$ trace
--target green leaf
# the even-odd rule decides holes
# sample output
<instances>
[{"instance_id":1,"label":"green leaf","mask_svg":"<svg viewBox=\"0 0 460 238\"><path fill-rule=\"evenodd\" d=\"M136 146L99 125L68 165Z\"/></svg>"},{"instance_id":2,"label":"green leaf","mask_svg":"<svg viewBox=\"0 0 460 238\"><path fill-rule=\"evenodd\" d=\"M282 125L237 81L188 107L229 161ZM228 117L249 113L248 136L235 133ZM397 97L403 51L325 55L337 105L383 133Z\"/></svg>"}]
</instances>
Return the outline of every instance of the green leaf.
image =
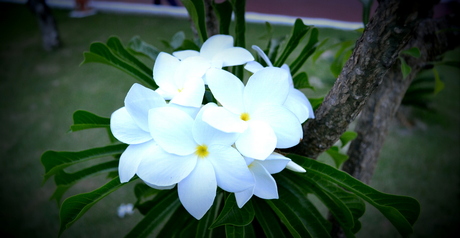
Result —
<instances>
[{"instance_id":1,"label":"green leaf","mask_svg":"<svg viewBox=\"0 0 460 238\"><path fill-rule=\"evenodd\" d=\"M62 233L66 228L67 229L85 213L89 209L96 203L111 193L127 183L120 183L118 176L103 186L91 192L87 193L80 194L67 198L63 203L60 210L60 224L59 237Z\"/></svg>"},{"instance_id":2,"label":"green leaf","mask_svg":"<svg viewBox=\"0 0 460 238\"><path fill-rule=\"evenodd\" d=\"M329 38L324 38L326 39L322 40L316 48L316 50L313 55L312 58L313 63L315 63L320 56L327 50L329 49L329 47L327 48L322 49L323 46L328 42Z\"/></svg>"},{"instance_id":3,"label":"green leaf","mask_svg":"<svg viewBox=\"0 0 460 238\"><path fill-rule=\"evenodd\" d=\"M420 58L421 54L419 49L416 47L412 47L412 48L405 50L401 51L400 54L404 54L409 55L416 58Z\"/></svg>"},{"instance_id":4,"label":"green leaf","mask_svg":"<svg viewBox=\"0 0 460 238\"><path fill-rule=\"evenodd\" d=\"M139 238L144 237L148 237L153 231L157 229L161 229L167 219L179 208L180 204L176 188L171 190L163 190L167 195L160 200L156 202L154 206L150 210L144 217L126 236L127 238L134 237Z\"/></svg>"},{"instance_id":5,"label":"green leaf","mask_svg":"<svg viewBox=\"0 0 460 238\"><path fill-rule=\"evenodd\" d=\"M218 3L214 0L212 2L212 6L217 17L219 22L219 33L222 34L229 35L230 33L230 28L232 13L232 6L230 2L228 1L224 1L220 3Z\"/></svg>"},{"instance_id":6,"label":"green leaf","mask_svg":"<svg viewBox=\"0 0 460 238\"><path fill-rule=\"evenodd\" d=\"M322 179L327 180L340 186L358 196L379 210L395 227L403 237L409 236L413 231L412 226L418 218L420 211L420 205L416 199L410 197L387 194L378 191L370 187L348 174L323 163L301 156L291 154L287 156L304 167L308 172L303 175L308 176L318 176Z\"/></svg>"},{"instance_id":7,"label":"green leaf","mask_svg":"<svg viewBox=\"0 0 460 238\"><path fill-rule=\"evenodd\" d=\"M344 65L348 59L351 55L354 42L355 41L349 40L351 41L346 41L342 42L330 47L335 47L336 45L340 46L339 50L336 53L333 61L330 67L330 69L335 78L337 78L341 72Z\"/></svg>"},{"instance_id":8,"label":"green leaf","mask_svg":"<svg viewBox=\"0 0 460 238\"><path fill-rule=\"evenodd\" d=\"M333 160L336 166L336 168L338 168L349 158L347 155L343 154L340 152L338 147L337 146L333 146L327 150L326 151L326 152Z\"/></svg>"},{"instance_id":9,"label":"green leaf","mask_svg":"<svg viewBox=\"0 0 460 238\"><path fill-rule=\"evenodd\" d=\"M241 208L238 207L236 201L235 196L232 192L226 199L225 202L224 207L219 215L210 227L211 229L220 226L224 225L245 226L251 223L253 219L255 214L254 210L250 201L248 202Z\"/></svg>"},{"instance_id":10,"label":"green leaf","mask_svg":"<svg viewBox=\"0 0 460 238\"><path fill-rule=\"evenodd\" d=\"M201 41L201 42L205 42L208 38L207 34L206 25L206 15L203 0L181 0L182 5L186 8L190 16L190 17L194 24Z\"/></svg>"},{"instance_id":11,"label":"green leaf","mask_svg":"<svg viewBox=\"0 0 460 238\"><path fill-rule=\"evenodd\" d=\"M314 53L318 44L318 38L319 32L317 28L311 28L308 42L299 55L290 65L291 74L295 74L312 54Z\"/></svg>"},{"instance_id":12,"label":"green leaf","mask_svg":"<svg viewBox=\"0 0 460 238\"><path fill-rule=\"evenodd\" d=\"M235 35L235 46L245 48L245 32L246 28L245 13L246 0L230 0L234 14L235 28L234 27ZM243 81L244 73L244 68L243 64L238 66L233 66L232 69L232 73L241 80Z\"/></svg>"},{"instance_id":13,"label":"green leaf","mask_svg":"<svg viewBox=\"0 0 460 238\"><path fill-rule=\"evenodd\" d=\"M156 60L156 58L161 51L155 47L147 43L140 38L140 36L135 36L129 41L128 45L129 49L139 54L141 54L153 60Z\"/></svg>"},{"instance_id":14,"label":"green leaf","mask_svg":"<svg viewBox=\"0 0 460 238\"><path fill-rule=\"evenodd\" d=\"M148 67L142 62L135 57L127 51L123 45L118 37L112 36L107 41L107 46L115 53L126 62L130 63L141 70L146 74L149 75L153 75L153 73L152 68Z\"/></svg>"},{"instance_id":15,"label":"green leaf","mask_svg":"<svg viewBox=\"0 0 460 238\"><path fill-rule=\"evenodd\" d=\"M213 204L209 210L206 213L199 221L197 227L195 235L195 237L213 237L213 230L211 227L211 225L218 215L219 209L220 211L221 204L223 200L224 195L221 191L221 193L218 193L215 199Z\"/></svg>"},{"instance_id":16,"label":"green leaf","mask_svg":"<svg viewBox=\"0 0 460 238\"><path fill-rule=\"evenodd\" d=\"M73 132L86 129L97 128L110 128L110 119L108 118L101 117L89 112L81 110L79 110L73 113L73 124L70 129Z\"/></svg>"},{"instance_id":17,"label":"green leaf","mask_svg":"<svg viewBox=\"0 0 460 238\"><path fill-rule=\"evenodd\" d=\"M170 45L173 49L174 50L180 47L183 43L185 39L185 33L182 31L178 31L180 32L175 33L172 38L170 42Z\"/></svg>"},{"instance_id":18,"label":"green leaf","mask_svg":"<svg viewBox=\"0 0 460 238\"><path fill-rule=\"evenodd\" d=\"M308 76L306 72L302 72L293 77L294 88L299 89L307 88L314 89L310 84L309 81Z\"/></svg>"},{"instance_id":19,"label":"green leaf","mask_svg":"<svg viewBox=\"0 0 460 238\"><path fill-rule=\"evenodd\" d=\"M278 216L289 231L293 237L329 237L330 226L314 205L311 203L307 197L309 190L306 186L301 186L301 183L295 182L294 183L280 173L274 176L278 184L279 199L273 200L266 200L267 203Z\"/></svg>"},{"instance_id":20,"label":"green leaf","mask_svg":"<svg viewBox=\"0 0 460 238\"><path fill-rule=\"evenodd\" d=\"M63 170L62 170L57 173L56 174L54 178L56 186L57 185L70 185L84 178L89 176L112 171L117 171L119 162L118 160L113 160L107 162L98 164L81 170L73 173L68 173Z\"/></svg>"},{"instance_id":21,"label":"green leaf","mask_svg":"<svg viewBox=\"0 0 460 238\"><path fill-rule=\"evenodd\" d=\"M432 68L435 80L434 95L438 94L439 92L443 90L445 86L443 82L441 81L438 71L434 68Z\"/></svg>"},{"instance_id":22,"label":"green leaf","mask_svg":"<svg viewBox=\"0 0 460 238\"><path fill-rule=\"evenodd\" d=\"M247 238L256 237L255 234L252 224L250 224L246 226L238 226L226 225L225 228L226 238Z\"/></svg>"},{"instance_id":23,"label":"green leaf","mask_svg":"<svg viewBox=\"0 0 460 238\"><path fill-rule=\"evenodd\" d=\"M265 237L270 238L281 238L286 237L282 228L279 220L274 212L269 207L264 200L255 197L251 198L254 209L256 218L258 222L264 231Z\"/></svg>"},{"instance_id":24,"label":"green leaf","mask_svg":"<svg viewBox=\"0 0 460 238\"><path fill-rule=\"evenodd\" d=\"M309 100L311 104L314 111L320 106L324 99L325 98L309 98Z\"/></svg>"},{"instance_id":25,"label":"green leaf","mask_svg":"<svg viewBox=\"0 0 460 238\"><path fill-rule=\"evenodd\" d=\"M360 0L363 6L362 17L363 24L366 26L369 20L371 8L372 8L373 0Z\"/></svg>"},{"instance_id":26,"label":"green leaf","mask_svg":"<svg viewBox=\"0 0 460 238\"><path fill-rule=\"evenodd\" d=\"M399 58L401 62L401 71L403 75L403 79L405 79L410 73L412 69L406 62L404 59L405 58L400 57Z\"/></svg>"},{"instance_id":27,"label":"green leaf","mask_svg":"<svg viewBox=\"0 0 460 238\"><path fill-rule=\"evenodd\" d=\"M81 64L93 62L106 64L114 67L119 69L132 76L140 82L153 88L154 89L159 88L155 83L152 78L152 74L147 74L133 64L122 59L107 46L103 43L99 42L95 42L90 45L90 52L84 52L84 60Z\"/></svg>"},{"instance_id":28,"label":"green leaf","mask_svg":"<svg viewBox=\"0 0 460 238\"><path fill-rule=\"evenodd\" d=\"M53 175L67 167L75 164L93 159L116 155L123 153L127 146L126 144L119 144L115 145L112 145L101 147L91 149L77 152L68 152L46 151L41 157L41 162L45 168L44 182L48 179Z\"/></svg>"},{"instance_id":29,"label":"green leaf","mask_svg":"<svg viewBox=\"0 0 460 238\"><path fill-rule=\"evenodd\" d=\"M194 42L188 39L184 39L184 40L180 46L173 51L189 50L192 50L199 51L200 49Z\"/></svg>"},{"instance_id":30,"label":"green leaf","mask_svg":"<svg viewBox=\"0 0 460 238\"><path fill-rule=\"evenodd\" d=\"M298 45L302 39L306 34L310 28L310 26L305 25L302 20L299 18L295 21L293 30L291 36L284 50L281 55L278 59L274 64L275 67L281 67L288 57L294 50Z\"/></svg>"},{"instance_id":31,"label":"green leaf","mask_svg":"<svg viewBox=\"0 0 460 238\"><path fill-rule=\"evenodd\" d=\"M196 232L196 228L199 222L188 213L183 206L179 206L178 208L167 221L163 228L161 230L156 237L166 237L170 238L181 237L189 237L193 236Z\"/></svg>"},{"instance_id":32,"label":"green leaf","mask_svg":"<svg viewBox=\"0 0 460 238\"><path fill-rule=\"evenodd\" d=\"M349 142L353 140L357 137L358 134L356 132L352 131L348 131L344 132L340 137L341 145L342 148Z\"/></svg>"}]
</instances>

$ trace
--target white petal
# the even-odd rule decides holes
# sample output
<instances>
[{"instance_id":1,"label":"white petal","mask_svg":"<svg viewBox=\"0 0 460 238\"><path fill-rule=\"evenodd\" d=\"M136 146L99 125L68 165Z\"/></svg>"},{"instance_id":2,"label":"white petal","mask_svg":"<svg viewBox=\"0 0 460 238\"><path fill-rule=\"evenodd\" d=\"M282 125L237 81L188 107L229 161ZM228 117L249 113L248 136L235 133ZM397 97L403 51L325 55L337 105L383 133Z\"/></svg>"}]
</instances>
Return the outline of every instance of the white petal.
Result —
<instances>
[{"instance_id":1,"label":"white petal","mask_svg":"<svg viewBox=\"0 0 460 238\"><path fill-rule=\"evenodd\" d=\"M260 160L265 160L274 150L277 142L276 136L269 124L263 121L251 120L250 119L248 129L244 132L243 132L235 143L236 147L242 155L252 158Z\"/></svg>"},{"instance_id":2,"label":"white petal","mask_svg":"<svg viewBox=\"0 0 460 238\"><path fill-rule=\"evenodd\" d=\"M293 146L297 145L303 136L302 127L296 116L289 110L282 106L264 106L259 108L255 112L251 114L253 118L258 120L262 120L268 123L273 130L276 135L277 141L276 148L289 148Z\"/></svg>"},{"instance_id":3,"label":"white petal","mask_svg":"<svg viewBox=\"0 0 460 238\"><path fill-rule=\"evenodd\" d=\"M173 56L174 56L180 59L181 60L183 60L189 57L198 56L199 56L200 53L198 51L192 50L182 50L184 51L179 51L173 52Z\"/></svg>"},{"instance_id":4,"label":"white petal","mask_svg":"<svg viewBox=\"0 0 460 238\"><path fill-rule=\"evenodd\" d=\"M246 204L253 195L253 187L252 187L248 189L240 192L235 193L235 197L237 202L238 207L241 208Z\"/></svg>"},{"instance_id":5,"label":"white petal","mask_svg":"<svg viewBox=\"0 0 460 238\"><path fill-rule=\"evenodd\" d=\"M151 187L158 190L167 190L171 189L175 187L175 184L170 186L157 186L149 183L145 181L143 182L150 187Z\"/></svg>"},{"instance_id":6,"label":"white petal","mask_svg":"<svg viewBox=\"0 0 460 238\"><path fill-rule=\"evenodd\" d=\"M289 158L285 157L280 154L276 153L272 153L272 154L262 161L258 161L258 163L264 167L270 174L274 174L279 172L282 171L291 160Z\"/></svg>"},{"instance_id":7,"label":"white petal","mask_svg":"<svg viewBox=\"0 0 460 238\"><path fill-rule=\"evenodd\" d=\"M120 141L127 144L137 144L145 142L153 139L149 132L141 129L128 112L125 107L123 107L112 113L110 121L110 128L114 136Z\"/></svg>"},{"instance_id":8,"label":"white petal","mask_svg":"<svg viewBox=\"0 0 460 238\"><path fill-rule=\"evenodd\" d=\"M290 70L289 66L287 64L283 64L281 67L281 69L284 69L288 74L289 75L288 80L289 84L291 87L292 88L294 87L293 82L292 76Z\"/></svg>"},{"instance_id":9,"label":"white petal","mask_svg":"<svg viewBox=\"0 0 460 238\"><path fill-rule=\"evenodd\" d=\"M197 146L193 138L192 130L193 122L194 121L188 114L181 110L173 107L162 107L150 110L149 115L150 131L152 136L161 148L170 153L181 155L189 155L195 152Z\"/></svg>"},{"instance_id":10,"label":"white petal","mask_svg":"<svg viewBox=\"0 0 460 238\"><path fill-rule=\"evenodd\" d=\"M182 91L176 95L174 97L170 102L176 104L189 107L195 107L199 108L200 107L202 103L205 90L204 81L200 78L192 78L185 83Z\"/></svg>"},{"instance_id":11,"label":"white petal","mask_svg":"<svg viewBox=\"0 0 460 238\"><path fill-rule=\"evenodd\" d=\"M266 105L282 105L285 101L289 92L288 75L286 71L279 68L265 68L258 71L252 75L249 79L244 92L244 101L246 109L250 112L261 106Z\"/></svg>"},{"instance_id":12,"label":"white petal","mask_svg":"<svg viewBox=\"0 0 460 238\"><path fill-rule=\"evenodd\" d=\"M186 82L193 78L202 78L211 65L209 60L200 56L196 56L194 57L190 57L182 61L181 62L175 72L174 79L174 83L178 89L183 90Z\"/></svg>"},{"instance_id":13,"label":"white petal","mask_svg":"<svg viewBox=\"0 0 460 238\"><path fill-rule=\"evenodd\" d=\"M208 160L202 159L198 159L195 169L184 179L178 183L178 192L179 198L181 202L184 207L191 215L197 219L201 219L208 210L209 210L213 203L216 195L217 185L215 175L212 164Z\"/></svg>"},{"instance_id":14,"label":"white petal","mask_svg":"<svg viewBox=\"0 0 460 238\"><path fill-rule=\"evenodd\" d=\"M259 161L254 161L251 165L251 171L253 172L256 183L255 187L254 188L254 195L264 199L277 199L278 197L277 185L274 179L264 167L257 162Z\"/></svg>"},{"instance_id":15,"label":"white petal","mask_svg":"<svg viewBox=\"0 0 460 238\"><path fill-rule=\"evenodd\" d=\"M239 115L233 113L222 107L214 107L208 109L204 111L202 119L207 123L213 127L224 132L229 133L239 133L244 132L247 128L247 123L240 119Z\"/></svg>"},{"instance_id":16,"label":"white petal","mask_svg":"<svg viewBox=\"0 0 460 238\"><path fill-rule=\"evenodd\" d=\"M141 85L136 83L130 89L124 101L125 106L127 110L139 127L146 131L149 131L148 124L148 111L153 108L165 106L167 104L162 97L156 92Z\"/></svg>"},{"instance_id":17,"label":"white petal","mask_svg":"<svg viewBox=\"0 0 460 238\"><path fill-rule=\"evenodd\" d=\"M119 165L118 169L119 175L120 180L122 183L127 182L136 174L138 167L141 162L143 154L150 151L157 146L155 142L151 141L140 144L133 145L129 145L125 151L122 154L119 161Z\"/></svg>"},{"instance_id":18,"label":"white petal","mask_svg":"<svg viewBox=\"0 0 460 238\"><path fill-rule=\"evenodd\" d=\"M175 184L181 181L190 174L193 169L194 169L197 162L197 156L193 154L186 156L180 156L168 153L157 146L151 150L147 153L145 153L141 156L143 157L137 169L137 173L140 178L144 181L150 184L157 186L170 186Z\"/></svg>"},{"instance_id":19,"label":"white petal","mask_svg":"<svg viewBox=\"0 0 460 238\"><path fill-rule=\"evenodd\" d=\"M233 144L238 137L238 133L226 133L215 128L211 126L207 123L202 120L202 116L205 110L217 107L217 105L213 103L209 103L202 107L202 108L196 117L194 122L193 129L193 135L196 142L201 145L206 144L206 145L213 144L227 145L229 146Z\"/></svg>"},{"instance_id":20,"label":"white petal","mask_svg":"<svg viewBox=\"0 0 460 238\"><path fill-rule=\"evenodd\" d=\"M214 35L206 40L203 44L200 50L200 55L210 60L214 57L214 55L228 48L234 47L233 46L233 37L228 35Z\"/></svg>"},{"instance_id":21,"label":"white petal","mask_svg":"<svg viewBox=\"0 0 460 238\"><path fill-rule=\"evenodd\" d=\"M236 114L239 114L246 111L244 109L243 98L244 86L240 79L239 79L234 75L227 71L219 69L209 69L206 76L207 83L211 91L216 99L228 110Z\"/></svg>"},{"instance_id":22,"label":"white petal","mask_svg":"<svg viewBox=\"0 0 460 238\"><path fill-rule=\"evenodd\" d=\"M247 166L243 157L239 154L237 150L229 146L213 145L208 146L209 155L205 158L212 162L216 175L217 181L217 185L226 191L231 192L237 192L242 191L251 187L254 185L254 180L252 175Z\"/></svg>"},{"instance_id":23,"label":"white petal","mask_svg":"<svg viewBox=\"0 0 460 238\"><path fill-rule=\"evenodd\" d=\"M292 161L290 161L286 166L286 168L292 171L297 172L306 172L306 170L304 168Z\"/></svg>"},{"instance_id":24,"label":"white petal","mask_svg":"<svg viewBox=\"0 0 460 238\"><path fill-rule=\"evenodd\" d=\"M195 118L200 109L201 108L195 107L189 107L176 104L171 103L166 105L168 106L166 107L173 107L183 111L187 113L191 118Z\"/></svg>"},{"instance_id":25,"label":"white petal","mask_svg":"<svg viewBox=\"0 0 460 238\"><path fill-rule=\"evenodd\" d=\"M176 70L179 66L180 62L177 58L167 53L161 52L157 57L153 69L153 78L157 85L165 91L170 92L177 90L174 85L173 81Z\"/></svg>"},{"instance_id":26,"label":"white petal","mask_svg":"<svg viewBox=\"0 0 460 238\"><path fill-rule=\"evenodd\" d=\"M228 66L241 65L254 60L254 58L251 53L247 50L243 48L239 47L232 47L219 52L215 54L212 60L213 61L222 62L222 67Z\"/></svg>"},{"instance_id":27,"label":"white petal","mask_svg":"<svg viewBox=\"0 0 460 238\"><path fill-rule=\"evenodd\" d=\"M256 45L253 45L252 47L258 54L266 63L268 66L269 67L273 67L273 65L268 57L262 49Z\"/></svg>"},{"instance_id":28,"label":"white petal","mask_svg":"<svg viewBox=\"0 0 460 238\"><path fill-rule=\"evenodd\" d=\"M254 73L264 68L261 64L256 61L251 61L247 63L244 67L244 68L252 73Z\"/></svg>"},{"instance_id":29,"label":"white petal","mask_svg":"<svg viewBox=\"0 0 460 238\"><path fill-rule=\"evenodd\" d=\"M285 100L284 106L289 109L289 110L295 114L299 121L301 123L305 122L309 117L311 105L308 100L307 98L301 91L294 88L291 88L286 101Z\"/></svg>"}]
</instances>

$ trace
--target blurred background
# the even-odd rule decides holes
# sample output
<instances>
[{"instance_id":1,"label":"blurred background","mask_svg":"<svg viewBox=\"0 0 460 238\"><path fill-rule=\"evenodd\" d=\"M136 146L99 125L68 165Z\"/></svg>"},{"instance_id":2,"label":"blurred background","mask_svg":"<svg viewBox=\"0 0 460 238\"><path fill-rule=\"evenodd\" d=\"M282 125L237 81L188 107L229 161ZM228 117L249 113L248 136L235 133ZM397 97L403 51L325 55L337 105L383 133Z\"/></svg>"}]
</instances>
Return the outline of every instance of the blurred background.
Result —
<instances>
[{"instance_id":1,"label":"blurred background","mask_svg":"<svg viewBox=\"0 0 460 238\"><path fill-rule=\"evenodd\" d=\"M135 81L128 75L111 67L96 63L81 65L84 51L88 51L91 43L97 41L105 42L111 35L117 35L125 45L135 35L160 49L164 48L162 40L169 41L176 32L183 31L189 39L194 37L182 6L173 7L165 0L158 6L147 0L94 0L89 2L89 8L95 11L83 17L71 16L76 9L74 0L47 1L54 16L62 45L54 50L44 50L38 20L26 6L24 1L1 1L0 3L0 129L0 179L2 183L0 191L0 236L5 237L56 237L59 229L59 209L56 202L48 200L55 188L52 180L42 184L44 169L40 162L40 157L46 150L67 151L77 151L109 144L105 131L96 129L69 133L73 111L83 109L104 117L110 117L111 113L122 106L127 92ZM446 87L438 94L428 93L423 107L403 105L391 128L381 155L371 186L383 192L414 197L420 201L422 209L413 237L451 237L459 230L460 220L460 81L458 68L444 65L436 67ZM295 0L283 1L282 7L276 0L247 0L248 19L246 45L266 46L264 20L273 23L274 36L283 36L289 34L295 18L302 17L305 23L320 27L320 41L329 37L327 47L339 42L355 40L361 35L356 29L361 27L361 4L358 0L310 1ZM64 237L122 237L143 217L138 212L123 218L117 217L117 208L123 203L134 203L133 186L128 185L110 195L97 204L61 236ZM315 63L310 59L302 69L306 71L315 90L303 90L309 98L323 97L336 80L329 68L338 47L327 50ZM368 205L366 213L361 219L363 226L357 237L398 237L397 232L380 213ZM101 175L77 184L65 196L94 190L107 181L105 176ZM460 61L458 49L447 54L445 60ZM449 11L444 2L437 7L436 15ZM420 77L433 78L432 71L423 72ZM320 160L331 164L331 159L323 155ZM153 67L153 61L142 59L149 67Z\"/></svg>"}]
</instances>

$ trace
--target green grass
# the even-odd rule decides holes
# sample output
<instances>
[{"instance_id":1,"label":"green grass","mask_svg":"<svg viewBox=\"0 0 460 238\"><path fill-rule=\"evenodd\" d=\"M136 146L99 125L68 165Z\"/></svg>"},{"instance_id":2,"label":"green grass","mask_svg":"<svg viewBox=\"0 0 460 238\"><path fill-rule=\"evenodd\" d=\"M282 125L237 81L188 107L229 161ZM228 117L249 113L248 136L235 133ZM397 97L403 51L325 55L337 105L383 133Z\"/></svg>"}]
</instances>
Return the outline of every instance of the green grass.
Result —
<instances>
[{"instance_id":1,"label":"green grass","mask_svg":"<svg viewBox=\"0 0 460 238\"><path fill-rule=\"evenodd\" d=\"M54 237L58 235L59 223L58 208L54 202L48 200L55 188L51 180L42 185L43 168L38 159L45 150L75 151L105 145L109 142L103 131L97 130L68 133L73 111L82 109L107 117L115 110L122 106L127 91L135 81L125 73L101 64L90 64L79 66L83 58L82 52L88 49L91 42L104 41L112 35L117 35L126 44L134 34L156 46L162 46L160 39L170 39L176 31L182 30L191 38L190 23L185 19L138 15L123 15L99 13L94 16L78 19L69 18L67 10L53 10L64 46L55 52L47 52L42 49L37 21L23 5L0 3L0 23L2 35L0 39L0 88L1 130L0 149L1 167L0 180L3 184L0 191L1 226L0 235L15 237ZM460 107L459 90L458 70L444 67L439 70L447 86L432 103L437 112L417 111L418 119L427 124L426 129L417 128L409 130L394 125L386 142L372 185L381 191L411 196L419 199L422 205L422 214L415 228L415 237L447 237L459 222L459 142ZM121 203L134 202L132 186L128 185L112 194L96 205L64 233L62 237L120 237L127 233L142 217L138 213L123 219L116 217L116 209ZM381 237L394 237L395 231L375 210L369 209L362 221L364 228L358 235L364 237L381 234ZM312 66L310 62L306 69L311 78L317 78L316 83L327 82L315 92L307 89L308 96L321 96L334 79L325 63L331 59L326 57ZM75 185L66 195L90 191L100 186L105 180L103 175ZM266 45L259 37L264 34L264 25L248 24L247 45L257 44L262 47ZM320 38L331 37L331 42L356 38L356 33L327 29L320 29ZM290 28L276 25L275 30L276 35L289 34Z\"/></svg>"}]
</instances>

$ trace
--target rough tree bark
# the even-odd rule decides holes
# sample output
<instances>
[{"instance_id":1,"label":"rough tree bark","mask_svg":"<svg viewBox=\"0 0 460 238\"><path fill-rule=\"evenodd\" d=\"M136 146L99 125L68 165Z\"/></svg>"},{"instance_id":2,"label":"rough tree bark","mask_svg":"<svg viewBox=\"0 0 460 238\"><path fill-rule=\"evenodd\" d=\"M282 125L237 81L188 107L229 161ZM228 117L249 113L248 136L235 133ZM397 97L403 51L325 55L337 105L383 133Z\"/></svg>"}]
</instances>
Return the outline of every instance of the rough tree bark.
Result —
<instances>
[{"instance_id":1,"label":"rough tree bark","mask_svg":"<svg viewBox=\"0 0 460 238\"><path fill-rule=\"evenodd\" d=\"M420 21L427 17L437 0L418 1L412 0L381 0L373 17L365 28L363 34L357 42L350 58L346 63L333 87L315 113L316 119L307 121L304 125L304 137L300 144L293 148L293 152L315 159L321 153L333 145L346 130L349 125L358 115L370 96L382 82L384 76L396 61L399 53L408 43Z\"/></svg>"},{"instance_id":2,"label":"rough tree bark","mask_svg":"<svg viewBox=\"0 0 460 238\"><path fill-rule=\"evenodd\" d=\"M421 22L417 28L414 36L406 48L417 47L421 53L421 58L405 57L406 61L412 68L411 73L405 80L402 75L399 63L395 63L386 75L382 83L369 99L357 121L356 130L358 136L351 144L348 151L349 159L343 164L343 170L347 172L356 178L368 184L372 178L373 172L379 156L381 148L388 131L389 124L394 117L407 89L412 81L419 71L427 66L427 62L433 61L441 54L460 45L460 35L458 31L442 31L446 29L460 28L460 20L458 16L453 15L437 19L427 19Z\"/></svg>"},{"instance_id":3,"label":"rough tree bark","mask_svg":"<svg viewBox=\"0 0 460 238\"><path fill-rule=\"evenodd\" d=\"M47 5L44 0L28 0L27 5L31 11L35 14L38 20L42 36L43 46L45 50L50 51L57 48L61 46L61 42L55 19L54 18L49 7Z\"/></svg>"}]
</instances>

